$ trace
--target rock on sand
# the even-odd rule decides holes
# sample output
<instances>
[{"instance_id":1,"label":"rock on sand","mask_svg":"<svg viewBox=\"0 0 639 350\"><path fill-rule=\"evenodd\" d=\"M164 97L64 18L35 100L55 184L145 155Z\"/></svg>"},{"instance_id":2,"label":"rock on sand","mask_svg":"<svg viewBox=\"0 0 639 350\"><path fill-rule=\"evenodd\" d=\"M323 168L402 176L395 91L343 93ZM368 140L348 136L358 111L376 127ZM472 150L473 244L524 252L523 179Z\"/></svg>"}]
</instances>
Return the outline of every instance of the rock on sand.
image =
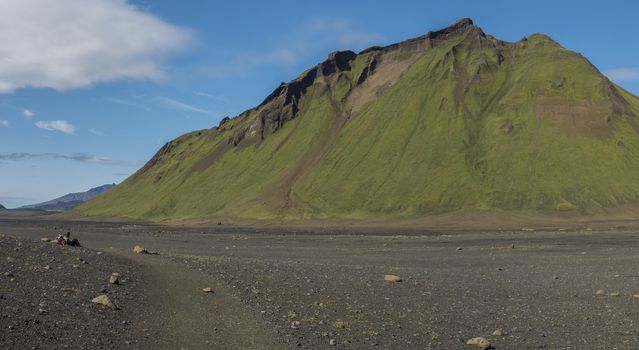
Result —
<instances>
[{"instance_id":1,"label":"rock on sand","mask_svg":"<svg viewBox=\"0 0 639 350\"><path fill-rule=\"evenodd\" d=\"M401 277L400 277L396 275L385 275L384 278L385 281L390 282L400 282L402 281Z\"/></svg>"},{"instance_id":2,"label":"rock on sand","mask_svg":"<svg viewBox=\"0 0 639 350\"><path fill-rule=\"evenodd\" d=\"M109 298L109 297L103 294L96 297L91 300L92 303L103 305L110 308L117 309L117 308Z\"/></svg>"},{"instance_id":3,"label":"rock on sand","mask_svg":"<svg viewBox=\"0 0 639 350\"><path fill-rule=\"evenodd\" d=\"M136 245L133 249L133 252L139 254L148 254L148 251L140 246Z\"/></svg>"},{"instance_id":4,"label":"rock on sand","mask_svg":"<svg viewBox=\"0 0 639 350\"><path fill-rule=\"evenodd\" d=\"M468 345L474 346L478 348L483 350L488 349L492 349L491 344L489 341L482 337L477 337L470 339L465 343Z\"/></svg>"}]
</instances>

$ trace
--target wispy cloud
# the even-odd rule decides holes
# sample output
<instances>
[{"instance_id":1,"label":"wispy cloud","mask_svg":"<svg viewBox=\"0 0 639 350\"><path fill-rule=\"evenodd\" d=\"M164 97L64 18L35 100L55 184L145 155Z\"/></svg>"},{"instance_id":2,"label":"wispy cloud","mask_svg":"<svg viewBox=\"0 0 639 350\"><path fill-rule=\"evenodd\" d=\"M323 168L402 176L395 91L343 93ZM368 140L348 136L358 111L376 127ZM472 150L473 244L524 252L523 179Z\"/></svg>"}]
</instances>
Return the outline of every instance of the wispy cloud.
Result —
<instances>
[{"instance_id":1,"label":"wispy cloud","mask_svg":"<svg viewBox=\"0 0 639 350\"><path fill-rule=\"evenodd\" d=\"M10 122L7 120L0 120L0 127L10 127Z\"/></svg>"},{"instance_id":2,"label":"wispy cloud","mask_svg":"<svg viewBox=\"0 0 639 350\"><path fill-rule=\"evenodd\" d=\"M267 50L237 52L227 59L225 63L203 67L197 72L210 78L222 79L234 76L246 75L248 70L265 65L288 65L295 64L318 53L326 53L333 50L344 49L358 50L379 43L382 39L381 35L365 30L354 21L344 18L311 18L300 25L292 34L288 34L276 39L274 47Z\"/></svg>"},{"instance_id":3,"label":"wispy cloud","mask_svg":"<svg viewBox=\"0 0 639 350\"><path fill-rule=\"evenodd\" d=\"M208 114L212 114L212 112L198 107L193 106L183 102L177 100L162 96L157 96L153 99L162 105L175 109L180 110L186 112L195 113Z\"/></svg>"},{"instance_id":4,"label":"wispy cloud","mask_svg":"<svg viewBox=\"0 0 639 350\"><path fill-rule=\"evenodd\" d=\"M35 123L36 127L46 130L51 131L57 131L62 132L68 134L74 134L76 130L75 126L63 120L55 120L53 121L39 121Z\"/></svg>"},{"instance_id":5,"label":"wispy cloud","mask_svg":"<svg viewBox=\"0 0 639 350\"><path fill-rule=\"evenodd\" d=\"M104 133L100 131L93 128L91 128L90 131L91 134L99 136L104 136Z\"/></svg>"},{"instance_id":6,"label":"wispy cloud","mask_svg":"<svg viewBox=\"0 0 639 350\"><path fill-rule=\"evenodd\" d=\"M138 166L143 164L143 161L131 160L115 160L110 158L89 154L77 153L79 154L68 155L56 153L12 153L8 154L0 154L0 160L11 161L18 161L27 159L42 158L60 159L86 163L90 163L120 166Z\"/></svg>"},{"instance_id":7,"label":"wispy cloud","mask_svg":"<svg viewBox=\"0 0 639 350\"><path fill-rule=\"evenodd\" d=\"M98 83L127 79L159 81L166 76L164 64L168 56L187 49L193 41L193 35L190 31L168 23L159 17L132 4L130 0L59 0L53 1L31 0L2 0L2 10L0 14L0 22L4 29L0 31L0 92L9 92L26 87L45 87L62 90L88 86Z\"/></svg>"},{"instance_id":8,"label":"wispy cloud","mask_svg":"<svg viewBox=\"0 0 639 350\"><path fill-rule=\"evenodd\" d=\"M134 107L148 111L152 110L151 109L151 108L143 104L133 101L118 98L110 97L105 97L104 100L112 103L127 106Z\"/></svg>"},{"instance_id":9,"label":"wispy cloud","mask_svg":"<svg viewBox=\"0 0 639 350\"><path fill-rule=\"evenodd\" d=\"M630 81L639 80L639 67L632 67L628 68L620 68L612 69L604 71L605 75L612 80L617 81Z\"/></svg>"},{"instance_id":10,"label":"wispy cloud","mask_svg":"<svg viewBox=\"0 0 639 350\"><path fill-rule=\"evenodd\" d=\"M320 17L307 20L302 27L302 30L293 35L294 42L299 48L300 46L306 49L313 45L326 46L335 49L350 49L357 50L382 40L382 38L379 34L367 31L362 28L355 22L349 19L343 18L337 18Z\"/></svg>"},{"instance_id":11,"label":"wispy cloud","mask_svg":"<svg viewBox=\"0 0 639 350\"><path fill-rule=\"evenodd\" d=\"M199 91L195 91L194 94L197 96L209 98L219 102L228 103L230 102L229 98L225 95L221 94L220 95L216 95L204 92Z\"/></svg>"},{"instance_id":12,"label":"wispy cloud","mask_svg":"<svg viewBox=\"0 0 639 350\"><path fill-rule=\"evenodd\" d=\"M29 109L23 109L23 112L22 110L24 117L25 117L29 119L34 117L36 114L32 111Z\"/></svg>"}]
</instances>

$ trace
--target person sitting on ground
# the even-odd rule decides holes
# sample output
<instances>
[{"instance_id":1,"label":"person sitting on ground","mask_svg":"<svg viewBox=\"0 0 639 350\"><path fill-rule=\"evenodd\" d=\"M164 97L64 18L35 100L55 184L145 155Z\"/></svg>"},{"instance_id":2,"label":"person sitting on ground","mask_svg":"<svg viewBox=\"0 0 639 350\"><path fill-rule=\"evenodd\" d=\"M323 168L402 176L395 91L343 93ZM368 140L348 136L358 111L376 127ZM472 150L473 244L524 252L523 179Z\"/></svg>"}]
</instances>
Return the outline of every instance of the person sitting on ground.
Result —
<instances>
[{"instance_id":1,"label":"person sitting on ground","mask_svg":"<svg viewBox=\"0 0 639 350\"><path fill-rule=\"evenodd\" d=\"M76 246L80 246L79 240L75 238L73 239L70 238L70 232L68 232L63 236L62 237L62 241L64 245ZM61 241L59 240L58 240L59 242Z\"/></svg>"}]
</instances>

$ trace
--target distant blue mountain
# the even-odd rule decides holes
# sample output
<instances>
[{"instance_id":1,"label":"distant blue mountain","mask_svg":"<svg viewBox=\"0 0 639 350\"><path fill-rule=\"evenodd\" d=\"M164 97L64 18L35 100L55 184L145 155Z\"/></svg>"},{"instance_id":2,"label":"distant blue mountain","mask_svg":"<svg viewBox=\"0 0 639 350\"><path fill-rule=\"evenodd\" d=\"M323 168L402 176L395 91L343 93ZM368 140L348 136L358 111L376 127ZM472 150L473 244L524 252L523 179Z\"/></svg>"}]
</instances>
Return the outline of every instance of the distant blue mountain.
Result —
<instances>
[{"instance_id":1,"label":"distant blue mountain","mask_svg":"<svg viewBox=\"0 0 639 350\"><path fill-rule=\"evenodd\" d=\"M93 188L85 192L71 193L55 199L41 203L23 206L17 209L36 209L50 211L67 211L72 209L84 202L89 200L108 190L114 188L117 184L108 184Z\"/></svg>"}]
</instances>

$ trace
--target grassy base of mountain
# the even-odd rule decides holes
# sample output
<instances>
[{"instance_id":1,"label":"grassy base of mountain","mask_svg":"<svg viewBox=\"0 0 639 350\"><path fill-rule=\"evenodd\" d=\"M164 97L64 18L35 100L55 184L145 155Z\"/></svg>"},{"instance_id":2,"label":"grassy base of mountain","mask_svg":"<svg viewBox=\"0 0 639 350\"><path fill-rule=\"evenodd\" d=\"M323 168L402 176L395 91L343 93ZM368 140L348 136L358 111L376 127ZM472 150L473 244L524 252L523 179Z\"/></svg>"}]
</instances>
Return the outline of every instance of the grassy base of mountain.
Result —
<instances>
[{"instance_id":1,"label":"grassy base of mountain","mask_svg":"<svg viewBox=\"0 0 639 350\"><path fill-rule=\"evenodd\" d=\"M297 221L381 220L402 221L457 212L507 213L521 211L535 213L587 213L639 202L639 98L612 84L582 56L565 49L544 35L535 35L516 43L504 43L484 34L475 26L420 54L396 81L375 92L376 96L354 114L352 96L365 88L360 79L374 58L374 53L362 53L350 62L350 69L319 78L300 98L298 116L262 138L254 136L264 109L256 108L215 129L194 132L178 138L154 158L153 163L111 191L77 208L77 215L132 218L159 221L203 221L229 217L236 220ZM244 139L233 143L239 130L246 130Z\"/></svg>"}]
</instances>

